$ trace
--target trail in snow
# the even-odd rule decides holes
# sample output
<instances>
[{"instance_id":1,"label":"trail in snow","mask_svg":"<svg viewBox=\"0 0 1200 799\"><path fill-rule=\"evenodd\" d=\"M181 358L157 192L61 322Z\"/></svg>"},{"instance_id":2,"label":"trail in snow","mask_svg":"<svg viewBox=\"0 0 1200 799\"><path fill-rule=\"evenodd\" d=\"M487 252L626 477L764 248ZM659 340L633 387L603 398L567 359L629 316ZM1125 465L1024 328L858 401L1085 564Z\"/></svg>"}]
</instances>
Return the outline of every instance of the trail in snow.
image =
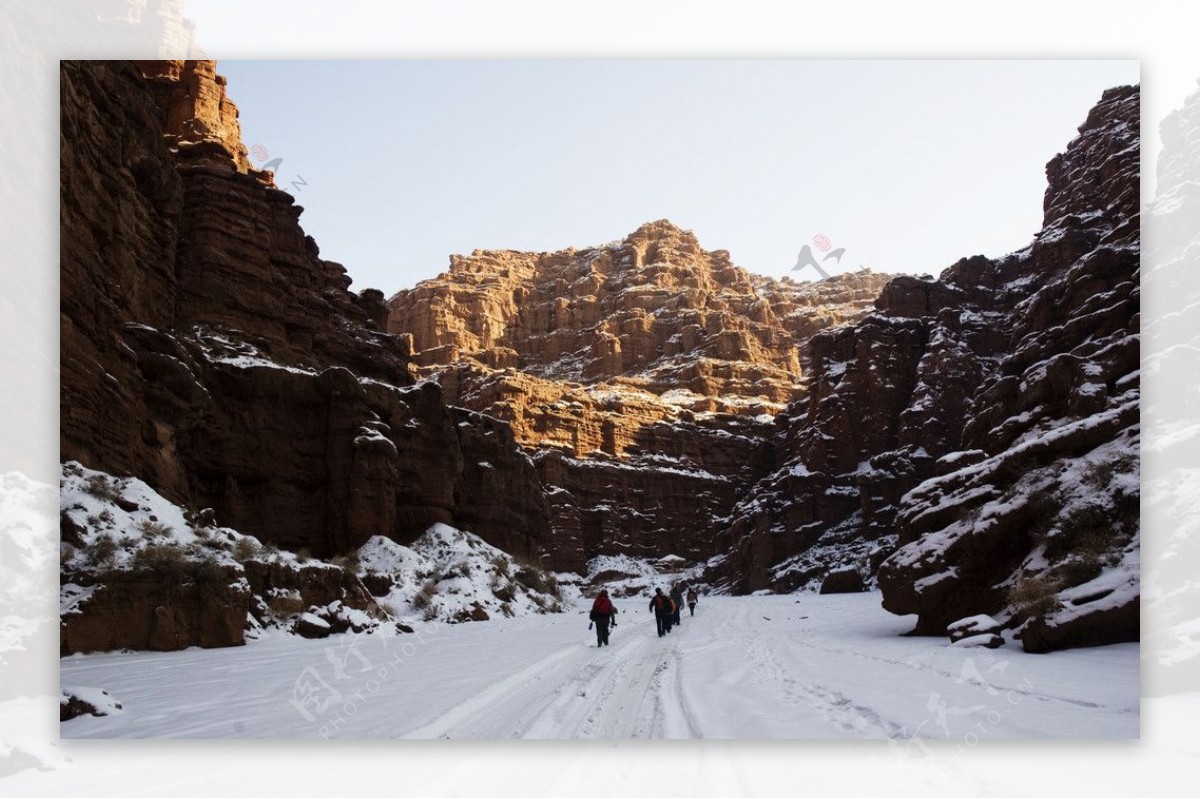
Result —
<instances>
[{"instance_id":1,"label":"trail in snow","mask_svg":"<svg viewBox=\"0 0 1200 799\"><path fill-rule=\"evenodd\" d=\"M997 650L950 649L944 640L900 637L912 622L885 613L874 595L708 598L670 634L660 639L643 600L617 600L620 613L609 647L597 649L583 612L438 627L388 639L377 635L343 636L315 642L278 634L239 648L161 653L110 653L68 657L60 662L63 683L105 688L125 706L110 717L76 719L61 725L62 737L635 738L891 738L909 746L926 740L1040 737L1137 737L1139 728L1138 645L1124 645L1029 656L1010 643Z\"/></svg>"}]
</instances>

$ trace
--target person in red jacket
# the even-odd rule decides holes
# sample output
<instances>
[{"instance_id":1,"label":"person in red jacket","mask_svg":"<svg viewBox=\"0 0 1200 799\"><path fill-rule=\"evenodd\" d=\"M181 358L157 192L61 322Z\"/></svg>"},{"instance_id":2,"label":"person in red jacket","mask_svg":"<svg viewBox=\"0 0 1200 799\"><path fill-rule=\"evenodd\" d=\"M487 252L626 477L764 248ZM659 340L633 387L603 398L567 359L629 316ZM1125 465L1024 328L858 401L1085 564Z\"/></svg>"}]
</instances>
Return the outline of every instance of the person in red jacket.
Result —
<instances>
[{"instance_id":1,"label":"person in red jacket","mask_svg":"<svg viewBox=\"0 0 1200 799\"><path fill-rule=\"evenodd\" d=\"M609 644L609 626L616 626L615 616L617 612L609 597L607 590L601 590L599 594L594 601L590 614L590 619L594 623L597 635L597 648Z\"/></svg>"}]
</instances>

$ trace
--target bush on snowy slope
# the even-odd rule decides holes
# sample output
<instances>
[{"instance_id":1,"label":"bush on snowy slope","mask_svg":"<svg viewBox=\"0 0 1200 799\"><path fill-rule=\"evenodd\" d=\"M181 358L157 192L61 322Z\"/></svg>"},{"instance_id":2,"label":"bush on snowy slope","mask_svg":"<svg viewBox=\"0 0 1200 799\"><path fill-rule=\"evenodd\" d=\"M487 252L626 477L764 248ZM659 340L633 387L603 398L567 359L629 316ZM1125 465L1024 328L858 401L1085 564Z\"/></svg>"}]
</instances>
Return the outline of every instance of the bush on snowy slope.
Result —
<instances>
[{"instance_id":1,"label":"bush on snowy slope","mask_svg":"<svg viewBox=\"0 0 1200 799\"><path fill-rule=\"evenodd\" d=\"M62 539L60 546L60 654L121 648L171 650L196 645L210 647L237 645L269 628L293 629L302 613L310 611L324 619L333 632L370 629L387 618L355 576L336 566L263 545L255 538L217 525L212 510L195 511L174 506L139 479L113 477L72 462L61 465L60 507Z\"/></svg>"},{"instance_id":2,"label":"bush on snowy slope","mask_svg":"<svg viewBox=\"0 0 1200 799\"><path fill-rule=\"evenodd\" d=\"M559 584L556 575L522 562L471 533L443 524L434 524L409 547L380 536L373 537L357 551L355 558L358 574L388 613L402 622L435 621L453 623L563 611L570 596Z\"/></svg>"}]
</instances>

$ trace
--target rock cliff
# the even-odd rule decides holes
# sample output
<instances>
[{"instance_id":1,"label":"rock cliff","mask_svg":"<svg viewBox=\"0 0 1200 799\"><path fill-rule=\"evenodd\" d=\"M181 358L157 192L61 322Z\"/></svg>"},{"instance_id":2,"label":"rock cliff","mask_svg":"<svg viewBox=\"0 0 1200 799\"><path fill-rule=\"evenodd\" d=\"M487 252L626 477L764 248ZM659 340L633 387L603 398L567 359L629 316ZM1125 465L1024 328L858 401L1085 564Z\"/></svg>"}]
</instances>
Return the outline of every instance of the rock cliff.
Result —
<instances>
[{"instance_id":1,"label":"rock cliff","mask_svg":"<svg viewBox=\"0 0 1200 799\"><path fill-rule=\"evenodd\" d=\"M727 250L703 251L694 235L665 220L647 223L621 241L592 248L546 253L477 250L470 256L452 256L449 271L390 298L389 330L412 335L417 361L426 366L468 361L497 369L511 368L545 379L586 383L620 383L658 394L685 389L719 404L725 398L779 403L791 401L800 372L800 349L814 332L858 318L870 305L886 278L866 271L811 284L755 276L732 264Z\"/></svg>"},{"instance_id":2,"label":"rock cliff","mask_svg":"<svg viewBox=\"0 0 1200 799\"><path fill-rule=\"evenodd\" d=\"M174 503L213 508L222 523L267 542L324 556L352 551L375 534L411 541L434 523L460 524L509 551L537 559L547 543L549 508L533 465L518 453L505 426L446 404L437 385L417 382L408 338L387 333L384 295L372 288L354 294L344 267L320 258L316 243L297 224L302 209L265 174L250 170L240 138L236 110L211 62L64 62L62 68L61 199L61 457L111 474L139 476ZM475 472L486 460L498 475L485 485Z\"/></svg>"},{"instance_id":3,"label":"rock cliff","mask_svg":"<svg viewBox=\"0 0 1200 799\"><path fill-rule=\"evenodd\" d=\"M935 280L901 276L882 289L875 312L857 324L813 336L807 396L789 408L778 454L783 465L737 504L727 536L730 558L717 569L736 591L785 590L818 580L839 562L854 566L869 581L876 569L887 610L918 614L918 633L944 634L947 623L974 613L993 614L1021 632L1025 648L1033 651L1138 638L1139 244L1138 222L1139 94L1135 86L1107 91L1067 149L1048 164L1043 229L1025 249L996 260L966 257Z\"/></svg>"}]
</instances>

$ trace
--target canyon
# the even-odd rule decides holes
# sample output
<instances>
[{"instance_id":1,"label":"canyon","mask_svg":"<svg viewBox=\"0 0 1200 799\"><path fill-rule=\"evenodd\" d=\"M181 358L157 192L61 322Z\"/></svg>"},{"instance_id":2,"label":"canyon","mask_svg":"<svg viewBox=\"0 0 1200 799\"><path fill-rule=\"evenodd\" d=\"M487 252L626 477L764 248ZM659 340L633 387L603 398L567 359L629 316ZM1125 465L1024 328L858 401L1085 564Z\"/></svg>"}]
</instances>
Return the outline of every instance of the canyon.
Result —
<instances>
[{"instance_id":1,"label":"canyon","mask_svg":"<svg viewBox=\"0 0 1200 799\"><path fill-rule=\"evenodd\" d=\"M60 457L79 481L82 468L139 482L195 519L304 557L276 570L228 563L253 586L179 589L156 576L64 564L63 584L94 589L67 619L63 653L95 648L237 644L251 598L304 584L304 559L343 563L310 594L386 619L366 570L347 561L380 542L413 546L436 524L462 530L527 567L586 579L596 558L679 559L710 592L880 591L886 610L915 617L915 633L944 635L949 622L990 613L1033 651L1137 640L1139 596L1139 91L1133 86L1106 91L1063 153L1048 164L1042 229L1028 246L998 259L964 257L935 279L858 270L813 282L755 276L669 220L650 221L617 242L547 253L488 250L453 256L445 273L388 297L372 287L354 292L347 267L327 260L298 223L303 209L248 159L227 87L212 61L66 62L62 64ZM220 623L174 623L174 636L121 630L120 618L145 619L206 603L221 603ZM82 550L95 545L98 528L64 505L63 537ZM117 488L111 501L137 504Z\"/></svg>"}]
</instances>

